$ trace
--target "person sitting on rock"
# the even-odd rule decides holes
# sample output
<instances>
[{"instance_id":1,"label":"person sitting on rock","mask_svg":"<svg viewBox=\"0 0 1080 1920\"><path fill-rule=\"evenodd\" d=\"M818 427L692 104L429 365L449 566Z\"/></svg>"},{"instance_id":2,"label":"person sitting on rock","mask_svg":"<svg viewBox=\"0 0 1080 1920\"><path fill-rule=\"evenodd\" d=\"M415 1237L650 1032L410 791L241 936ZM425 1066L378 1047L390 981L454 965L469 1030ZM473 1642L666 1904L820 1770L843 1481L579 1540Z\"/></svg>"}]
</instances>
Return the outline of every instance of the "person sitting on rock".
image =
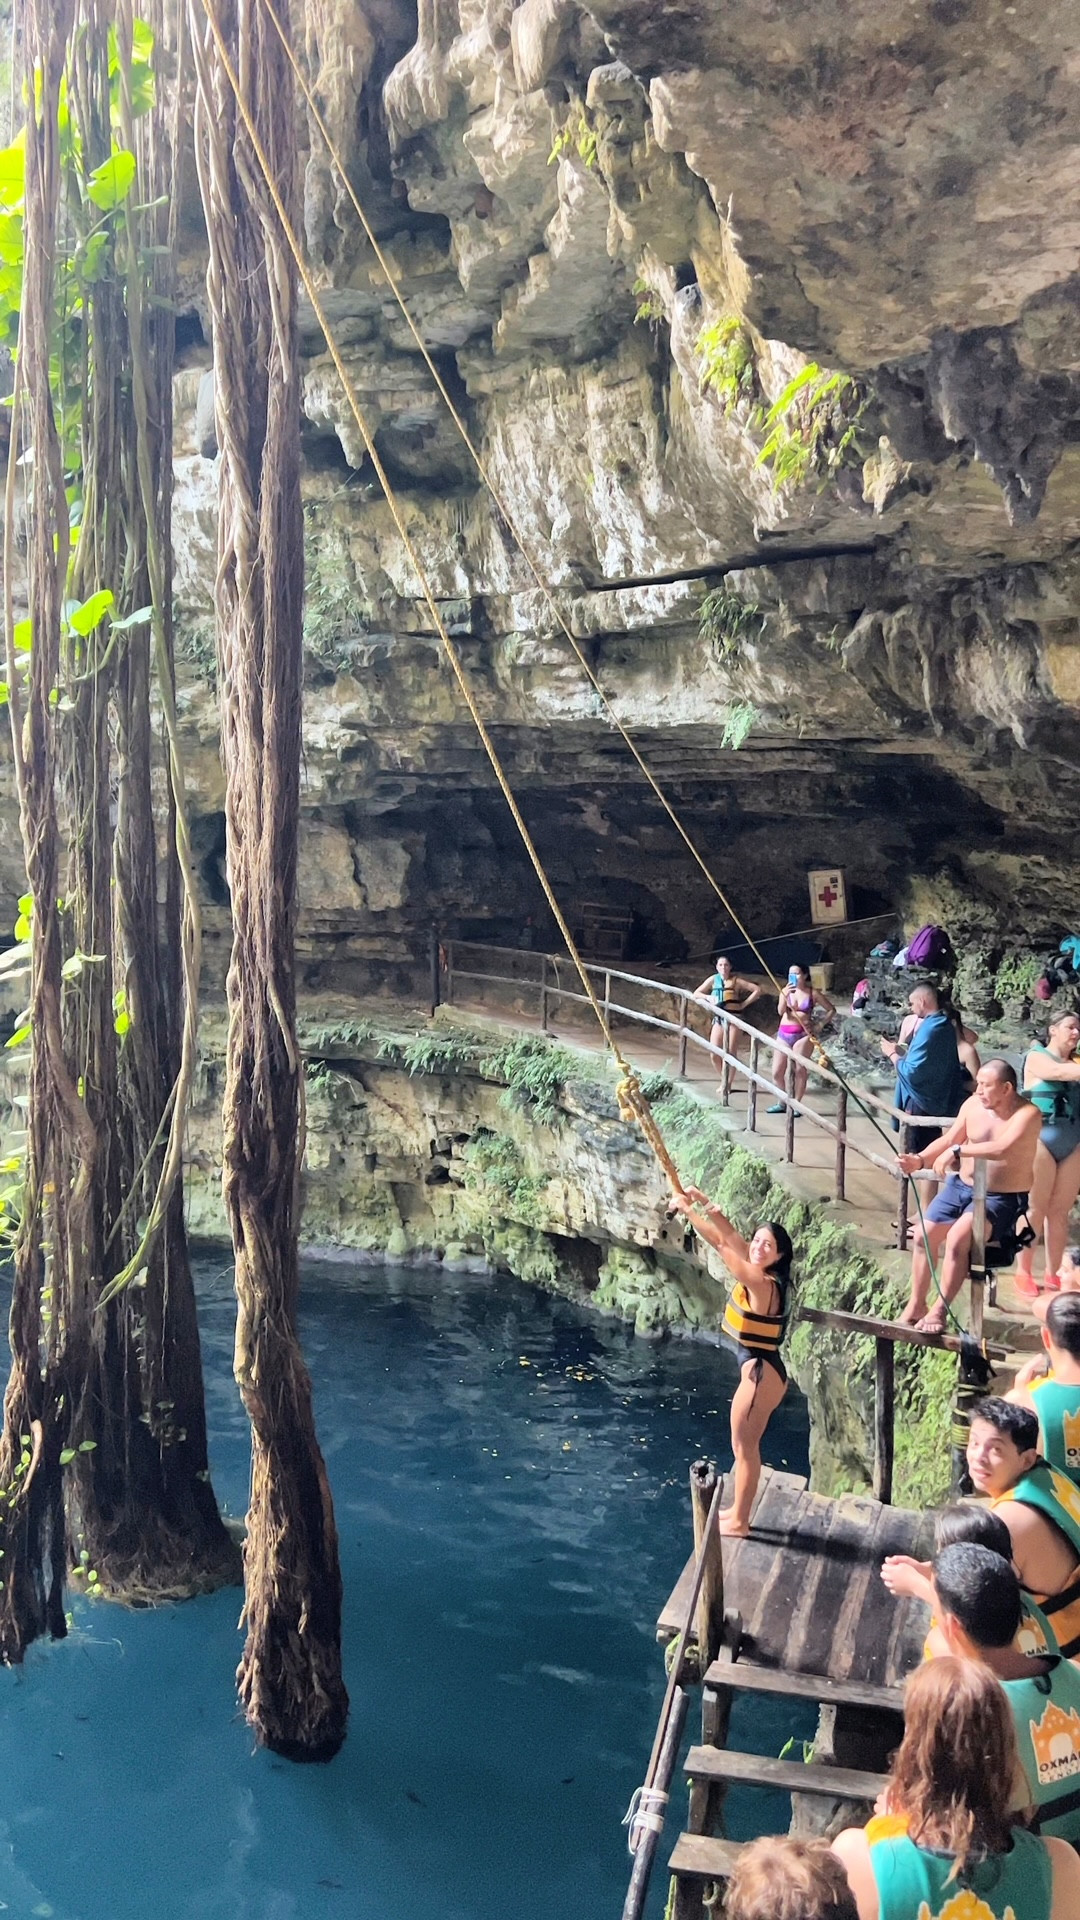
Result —
<instances>
[{"instance_id":1,"label":"person sitting on rock","mask_svg":"<svg viewBox=\"0 0 1080 1920\"><path fill-rule=\"evenodd\" d=\"M1055 1289L1060 1285L1059 1268L1067 1237L1069 1215L1080 1191L1080 1062L1075 1058L1080 1042L1080 1015L1070 1009L1051 1015L1046 1043L1033 1046L1024 1059L1023 1086L1043 1118L1036 1152L1030 1200L1031 1224L1045 1243L1044 1287ZM1016 1281L1019 1291L1030 1296L1037 1292L1033 1275L1034 1247L1020 1251Z\"/></svg>"},{"instance_id":2,"label":"person sitting on rock","mask_svg":"<svg viewBox=\"0 0 1080 1920\"><path fill-rule=\"evenodd\" d=\"M719 1252L736 1283L725 1308L720 1331L740 1363L740 1380L731 1402L731 1438L735 1464L733 1503L719 1514L719 1531L725 1535L744 1536L749 1533L752 1508L761 1473L761 1441L770 1417L786 1393L788 1377L780 1353L785 1331L793 1245L784 1227L776 1222L761 1223L748 1244L723 1213L700 1189L692 1186L673 1195L668 1210L686 1215L698 1235Z\"/></svg>"},{"instance_id":3,"label":"person sitting on rock","mask_svg":"<svg viewBox=\"0 0 1080 1920\"><path fill-rule=\"evenodd\" d=\"M740 1053L743 1037L740 1029L729 1024L726 1031L721 1015L725 1013L741 1015L762 997L762 986L736 973L729 958L721 953L716 960L716 970L695 991L694 995L712 1014L710 1041L713 1047L724 1048L737 1059ZM721 1091L725 1097L731 1090L732 1065L714 1054L712 1058L714 1067L721 1080Z\"/></svg>"},{"instance_id":4,"label":"person sitting on rock","mask_svg":"<svg viewBox=\"0 0 1080 1920\"><path fill-rule=\"evenodd\" d=\"M843 1867L826 1840L785 1835L763 1837L742 1847L728 1881L723 1911L725 1920L859 1920L858 1911Z\"/></svg>"},{"instance_id":5,"label":"person sitting on rock","mask_svg":"<svg viewBox=\"0 0 1080 1920\"><path fill-rule=\"evenodd\" d=\"M934 1517L934 1555L940 1554L947 1546L963 1543L978 1544L1012 1562L1012 1546L1010 1532L999 1515L987 1507L971 1501L959 1501L938 1510ZM933 1561L918 1561L909 1555L891 1555L882 1562L881 1579L888 1590L896 1596L916 1598L932 1608L936 1605L933 1584ZM1018 1651L1030 1658L1041 1658L1060 1652L1055 1634L1043 1611L1022 1590L1021 1597L1022 1617L1015 1644ZM923 1659L939 1657L950 1651L936 1616L932 1614L923 1651Z\"/></svg>"},{"instance_id":6,"label":"person sitting on rock","mask_svg":"<svg viewBox=\"0 0 1080 1920\"><path fill-rule=\"evenodd\" d=\"M1030 1834L1017 1820L1010 1801L1018 1770L1017 1742L1012 1717L1000 1686L985 1665L948 1657L921 1666L906 1684L904 1734L877 1812L865 1828L847 1828L832 1841L856 1900L859 1920L1074 1920L1080 1909L1080 1860L1065 1842Z\"/></svg>"},{"instance_id":7,"label":"person sitting on rock","mask_svg":"<svg viewBox=\"0 0 1080 1920\"><path fill-rule=\"evenodd\" d=\"M959 1112L962 1096L962 1080L956 1027L942 1009L937 988L932 983L922 982L909 993L910 1025L906 1052L901 1052L907 1023L901 1029L901 1040L881 1039L881 1052L896 1066L897 1076L894 1104L903 1114L951 1116ZM911 1128L909 1141L911 1152L922 1152L941 1136L940 1126Z\"/></svg>"},{"instance_id":8,"label":"person sitting on rock","mask_svg":"<svg viewBox=\"0 0 1080 1920\"><path fill-rule=\"evenodd\" d=\"M1034 1660L1017 1650L1015 1643L1021 1616L1020 1583L1010 1562L976 1544L961 1543L945 1549L935 1557L933 1579L939 1623L951 1653L961 1660L977 1661L993 1673L1004 1690L1015 1726L1024 1786L1016 1790L1013 1806L1034 1805L1039 1832L1076 1844L1080 1839L1080 1670L1060 1654Z\"/></svg>"},{"instance_id":9,"label":"person sitting on rock","mask_svg":"<svg viewBox=\"0 0 1080 1920\"><path fill-rule=\"evenodd\" d=\"M1037 1109L1019 1096L1015 1071L1007 1061L997 1058L979 1068L975 1094L965 1102L947 1132L924 1151L899 1154L897 1165L908 1176L930 1166L946 1180L943 1188L929 1204L913 1236L911 1294L899 1321L926 1331L944 1331L948 1307L967 1275L971 1250L974 1166L976 1158L987 1160L986 1232L988 1242L1008 1246L1026 1209L1041 1118ZM928 1310L932 1264L941 1254L940 1299Z\"/></svg>"},{"instance_id":10,"label":"person sitting on rock","mask_svg":"<svg viewBox=\"0 0 1080 1920\"><path fill-rule=\"evenodd\" d=\"M1044 1352L1031 1358L1019 1371L1011 1391L1005 1396L1008 1401L1033 1409L1039 1422L1041 1453L1048 1463L1080 1486L1080 1295L1056 1293L1049 1298L1042 1333Z\"/></svg>"},{"instance_id":11,"label":"person sitting on rock","mask_svg":"<svg viewBox=\"0 0 1080 1920\"><path fill-rule=\"evenodd\" d=\"M966 1453L968 1472L976 1491L988 1497L1010 1532L1013 1562L1023 1587L1048 1619L1063 1655L1071 1660L1080 1654L1080 1493L1070 1480L1039 1458L1039 1424L1033 1411L998 1397L989 1397L977 1403L972 1412Z\"/></svg>"},{"instance_id":12,"label":"person sitting on rock","mask_svg":"<svg viewBox=\"0 0 1080 1920\"><path fill-rule=\"evenodd\" d=\"M776 1039L797 1056L792 1085L793 1098L800 1102L805 1098L808 1070L805 1064L812 1052L814 1041L813 1027L815 1014L819 1009L827 1021L835 1017L835 1006L827 995L812 986L809 970L802 964L794 963L789 967L787 983L780 993L778 1001L779 1023ZM781 1096L786 1088L790 1055L778 1047L773 1053L772 1078ZM766 1109L771 1115L786 1111L786 1102L780 1097Z\"/></svg>"}]
</instances>

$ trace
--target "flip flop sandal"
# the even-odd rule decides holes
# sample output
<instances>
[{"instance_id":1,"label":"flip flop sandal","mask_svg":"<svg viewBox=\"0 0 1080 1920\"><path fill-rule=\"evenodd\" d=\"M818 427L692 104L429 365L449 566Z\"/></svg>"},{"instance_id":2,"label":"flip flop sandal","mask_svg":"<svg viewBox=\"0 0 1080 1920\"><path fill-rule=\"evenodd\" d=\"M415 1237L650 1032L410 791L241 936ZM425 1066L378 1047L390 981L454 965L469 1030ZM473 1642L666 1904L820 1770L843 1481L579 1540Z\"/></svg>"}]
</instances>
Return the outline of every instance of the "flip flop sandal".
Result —
<instances>
[{"instance_id":1,"label":"flip flop sandal","mask_svg":"<svg viewBox=\"0 0 1080 1920\"><path fill-rule=\"evenodd\" d=\"M1043 1289L1031 1276L1021 1272L1017 1272L1012 1279L1016 1291L1024 1297L1033 1299L1038 1297Z\"/></svg>"}]
</instances>

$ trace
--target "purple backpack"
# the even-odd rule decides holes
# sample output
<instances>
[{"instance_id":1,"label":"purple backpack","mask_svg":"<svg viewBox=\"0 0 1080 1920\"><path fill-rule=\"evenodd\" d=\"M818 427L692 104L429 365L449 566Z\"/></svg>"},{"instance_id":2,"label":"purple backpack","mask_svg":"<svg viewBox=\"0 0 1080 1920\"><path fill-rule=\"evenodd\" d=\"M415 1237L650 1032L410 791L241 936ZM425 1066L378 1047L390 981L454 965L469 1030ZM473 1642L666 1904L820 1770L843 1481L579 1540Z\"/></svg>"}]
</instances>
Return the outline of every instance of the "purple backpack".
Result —
<instances>
[{"instance_id":1,"label":"purple backpack","mask_svg":"<svg viewBox=\"0 0 1080 1920\"><path fill-rule=\"evenodd\" d=\"M919 929L908 945L906 964L910 967L937 969L948 965L954 956L949 937L942 927L929 923Z\"/></svg>"}]
</instances>

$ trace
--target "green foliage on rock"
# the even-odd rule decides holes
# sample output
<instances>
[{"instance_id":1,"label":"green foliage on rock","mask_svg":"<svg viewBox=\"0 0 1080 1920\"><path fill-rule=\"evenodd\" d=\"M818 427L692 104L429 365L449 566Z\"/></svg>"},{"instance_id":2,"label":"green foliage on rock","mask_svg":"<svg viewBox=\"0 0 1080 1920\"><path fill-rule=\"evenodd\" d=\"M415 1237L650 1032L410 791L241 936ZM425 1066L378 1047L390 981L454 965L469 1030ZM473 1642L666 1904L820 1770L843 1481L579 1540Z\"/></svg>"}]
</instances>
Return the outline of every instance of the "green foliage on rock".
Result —
<instances>
[{"instance_id":1,"label":"green foliage on rock","mask_svg":"<svg viewBox=\"0 0 1080 1920\"><path fill-rule=\"evenodd\" d=\"M463 1160L465 1191L481 1197L498 1212L508 1214L524 1225L539 1226L545 1225L545 1216L540 1203L548 1185L546 1176L527 1174L520 1147L510 1136L481 1130L477 1132L464 1150Z\"/></svg>"},{"instance_id":2,"label":"green foliage on rock","mask_svg":"<svg viewBox=\"0 0 1080 1920\"><path fill-rule=\"evenodd\" d=\"M721 402L726 413L730 414L741 400L752 400L757 390L756 368L752 336L738 315L725 315L718 321L701 329L694 344L700 359L700 383L702 390L713 392Z\"/></svg>"},{"instance_id":3,"label":"green foliage on rock","mask_svg":"<svg viewBox=\"0 0 1080 1920\"><path fill-rule=\"evenodd\" d=\"M740 750L761 717L758 708L751 702L741 701L733 704L726 710L721 736L721 747L734 751Z\"/></svg>"},{"instance_id":4,"label":"green foliage on rock","mask_svg":"<svg viewBox=\"0 0 1080 1920\"><path fill-rule=\"evenodd\" d=\"M809 363L791 380L763 418L766 437L755 463L768 469L775 491L801 486L816 476L823 485L845 465L860 462L865 455L858 438L867 403L865 392L850 375Z\"/></svg>"},{"instance_id":5,"label":"green foliage on rock","mask_svg":"<svg viewBox=\"0 0 1080 1920\"><path fill-rule=\"evenodd\" d=\"M741 642L760 638L766 619L756 602L746 600L723 584L707 594L699 610L699 633L713 648L722 661L737 655Z\"/></svg>"}]
</instances>

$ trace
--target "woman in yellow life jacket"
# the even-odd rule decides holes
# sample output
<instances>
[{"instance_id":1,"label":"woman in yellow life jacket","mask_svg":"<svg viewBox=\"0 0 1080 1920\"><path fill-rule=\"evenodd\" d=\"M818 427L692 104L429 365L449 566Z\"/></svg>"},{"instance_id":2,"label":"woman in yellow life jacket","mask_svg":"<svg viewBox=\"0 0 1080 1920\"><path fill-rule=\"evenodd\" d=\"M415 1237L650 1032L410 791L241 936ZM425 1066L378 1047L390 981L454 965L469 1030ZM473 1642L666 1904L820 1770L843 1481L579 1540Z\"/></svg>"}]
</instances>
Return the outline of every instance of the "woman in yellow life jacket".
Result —
<instances>
[{"instance_id":1,"label":"woman in yellow life jacket","mask_svg":"<svg viewBox=\"0 0 1080 1920\"><path fill-rule=\"evenodd\" d=\"M694 1186L673 1196L668 1211L684 1213L700 1237L719 1252L735 1282L722 1318L721 1333L740 1363L740 1380L731 1404L731 1437L735 1463L735 1490L733 1504L722 1511L718 1526L724 1535L744 1536L750 1532L750 1518L761 1470L760 1444L769 1420L787 1390L787 1374L780 1354L785 1332L793 1248L786 1230L777 1222L761 1223L748 1243L719 1208Z\"/></svg>"},{"instance_id":2,"label":"woman in yellow life jacket","mask_svg":"<svg viewBox=\"0 0 1080 1920\"><path fill-rule=\"evenodd\" d=\"M1067 1841L1038 1838L1018 1823L1010 1805L1019 1760L1013 1718L1003 1691L991 1671L979 1663L946 1656L919 1667L908 1681L905 1696L905 1729L879 1809L866 1828L850 1828L837 1835L832 1847L844 1866L861 1920L1073 1920L1080 1911L1080 1861Z\"/></svg>"}]
</instances>

